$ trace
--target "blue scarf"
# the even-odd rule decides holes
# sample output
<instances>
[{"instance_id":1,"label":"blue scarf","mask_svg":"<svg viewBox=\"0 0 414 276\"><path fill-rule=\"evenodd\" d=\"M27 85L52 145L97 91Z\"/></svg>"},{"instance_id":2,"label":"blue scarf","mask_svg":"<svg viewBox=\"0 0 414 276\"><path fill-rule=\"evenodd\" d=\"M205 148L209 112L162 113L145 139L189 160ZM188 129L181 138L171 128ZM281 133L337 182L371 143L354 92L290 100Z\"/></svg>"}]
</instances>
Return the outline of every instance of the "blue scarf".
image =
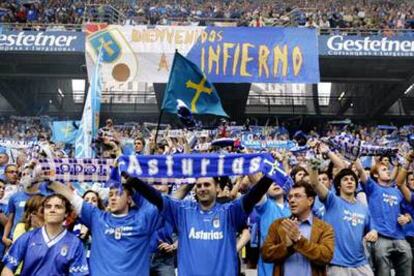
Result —
<instances>
[{"instance_id":1,"label":"blue scarf","mask_svg":"<svg viewBox=\"0 0 414 276\"><path fill-rule=\"evenodd\" d=\"M268 153L256 153L252 154L186 154L164 155L123 155L117 160L118 174L124 172L131 176L141 178L189 178L210 177L253 174L258 172L262 172L275 181L278 185L287 190L291 185L290 177L280 168L280 164L274 161L273 157ZM117 177L113 174L111 178L116 179Z\"/></svg>"}]
</instances>

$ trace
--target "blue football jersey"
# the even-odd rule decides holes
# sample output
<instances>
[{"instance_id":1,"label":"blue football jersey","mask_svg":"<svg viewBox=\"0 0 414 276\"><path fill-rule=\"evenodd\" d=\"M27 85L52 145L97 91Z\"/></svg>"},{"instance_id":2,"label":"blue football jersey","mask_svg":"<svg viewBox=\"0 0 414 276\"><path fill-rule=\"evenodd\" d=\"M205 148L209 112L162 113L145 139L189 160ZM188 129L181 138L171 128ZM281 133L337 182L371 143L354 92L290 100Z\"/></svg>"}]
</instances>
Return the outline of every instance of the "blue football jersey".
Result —
<instances>
[{"instance_id":1,"label":"blue football jersey","mask_svg":"<svg viewBox=\"0 0 414 276\"><path fill-rule=\"evenodd\" d=\"M378 231L378 233L392 239L404 239L405 237L401 226L398 222L398 217L401 213L401 203L405 200L398 188L393 185L389 187L382 186L369 177L367 183L363 187L367 196L369 208L374 229Z\"/></svg>"},{"instance_id":2,"label":"blue football jersey","mask_svg":"<svg viewBox=\"0 0 414 276\"><path fill-rule=\"evenodd\" d=\"M108 212L104 212L84 201L80 216L80 221L90 229L93 239L89 261L91 275L149 275L150 265L150 240L153 233L157 228L159 217L157 208L144 200L139 209L131 209L127 215L121 216L116 216Z\"/></svg>"},{"instance_id":3,"label":"blue football jersey","mask_svg":"<svg viewBox=\"0 0 414 276\"><path fill-rule=\"evenodd\" d=\"M326 198L322 203L326 206L326 213L324 217L325 221L332 225L335 230L335 245L334 256L331 262L331 264L344 267L359 267L368 263L363 246L363 237L371 228L370 214L368 209L369 208L359 202L351 203L336 195L330 190Z\"/></svg>"},{"instance_id":4,"label":"blue football jersey","mask_svg":"<svg viewBox=\"0 0 414 276\"><path fill-rule=\"evenodd\" d=\"M238 258L236 250L236 235L245 225L248 215L244 211L242 207L242 203L240 199L229 203L223 204L216 203L209 211L203 211L200 207L198 203L190 201L177 201L164 196L164 206L162 214L165 219L171 223L178 233L178 274L181 275L237 275L238 267Z\"/></svg>"},{"instance_id":5,"label":"blue football jersey","mask_svg":"<svg viewBox=\"0 0 414 276\"><path fill-rule=\"evenodd\" d=\"M49 239L44 226L28 232L24 234L15 241L12 246L3 259L4 264L12 271L16 270L20 262L24 262L21 274L22 276L29 275L88 275L89 273L85 253L82 242L74 235L66 230L53 239Z\"/></svg>"}]
</instances>

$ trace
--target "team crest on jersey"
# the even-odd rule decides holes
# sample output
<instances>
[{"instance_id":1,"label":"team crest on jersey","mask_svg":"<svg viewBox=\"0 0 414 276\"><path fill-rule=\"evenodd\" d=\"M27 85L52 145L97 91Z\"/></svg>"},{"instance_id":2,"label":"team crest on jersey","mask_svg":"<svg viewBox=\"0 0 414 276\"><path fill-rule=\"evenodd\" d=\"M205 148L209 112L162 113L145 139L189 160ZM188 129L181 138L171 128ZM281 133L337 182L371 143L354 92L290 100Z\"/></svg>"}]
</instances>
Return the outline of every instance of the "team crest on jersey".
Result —
<instances>
[{"instance_id":1,"label":"team crest on jersey","mask_svg":"<svg viewBox=\"0 0 414 276\"><path fill-rule=\"evenodd\" d=\"M67 245L63 245L60 251L61 256L65 256L64 257L67 255L68 251L68 246Z\"/></svg>"},{"instance_id":2,"label":"team crest on jersey","mask_svg":"<svg viewBox=\"0 0 414 276\"><path fill-rule=\"evenodd\" d=\"M219 218L214 218L213 220L213 224L214 228L219 228L220 226L220 222Z\"/></svg>"}]
</instances>

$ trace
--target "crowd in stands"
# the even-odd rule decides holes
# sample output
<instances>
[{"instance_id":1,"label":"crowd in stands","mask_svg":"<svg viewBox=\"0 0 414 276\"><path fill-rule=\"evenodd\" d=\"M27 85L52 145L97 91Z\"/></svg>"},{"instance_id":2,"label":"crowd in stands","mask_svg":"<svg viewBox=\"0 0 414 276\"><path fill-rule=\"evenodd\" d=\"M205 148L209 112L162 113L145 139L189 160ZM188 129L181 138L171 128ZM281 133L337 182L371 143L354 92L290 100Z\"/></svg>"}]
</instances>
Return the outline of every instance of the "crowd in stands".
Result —
<instances>
[{"instance_id":1,"label":"crowd in stands","mask_svg":"<svg viewBox=\"0 0 414 276\"><path fill-rule=\"evenodd\" d=\"M204 26L227 23L227 25L260 27L265 26L294 26L324 29L349 28L361 32L372 30L412 29L414 25L414 5L412 1L378 1L374 0L358 1L353 0L331 1L304 1L300 0L280 1L175 1L168 0L160 1L113 1L109 0L75 1L50 0L48 1L1 1L0 6L0 22L9 23L24 23L34 25L38 23L53 24L80 24L91 21L96 22L121 23L125 24L198 25Z\"/></svg>"},{"instance_id":2,"label":"crowd in stands","mask_svg":"<svg viewBox=\"0 0 414 276\"><path fill-rule=\"evenodd\" d=\"M414 186L413 167L414 126L397 127L388 125L367 126L351 124L349 120L329 122L324 129L315 128L305 131L270 125L264 127L251 125L249 120L240 126L224 121L214 128L201 128L199 124L176 129L163 124L156 138L155 123L130 123L115 125L112 119L107 119L91 145L99 159L115 159L126 153L138 155L161 155L218 153L230 156L235 153L253 153L268 152L274 157L285 180L270 178L271 173L262 168L262 174L190 179L178 183L173 177L162 179L139 179L122 174L120 179L111 178L105 185L93 186L80 194L75 183L46 182L34 168L38 158L54 158L73 157L73 145L61 145L53 137L50 119L39 117L12 117L0 119L0 227L3 231L2 244L4 271L24 274L34 270L41 274L68 274L76 271L78 275L109 275L131 273L145 274L151 270L152 275L174 275L178 265L178 274L192 275L211 272L212 267L221 275L241 275L240 267L256 268L259 275L283 275L282 270L302 276L312 272L321 275L375 275L389 275L392 269L398 275L412 275L414 243L414 210L411 203ZM49 249L41 247L36 255L29 255L27 247L44 242L56 245ZM55 262L41 261L46 255L53 259L59 255Z\"/></svg>"}]
</instances>

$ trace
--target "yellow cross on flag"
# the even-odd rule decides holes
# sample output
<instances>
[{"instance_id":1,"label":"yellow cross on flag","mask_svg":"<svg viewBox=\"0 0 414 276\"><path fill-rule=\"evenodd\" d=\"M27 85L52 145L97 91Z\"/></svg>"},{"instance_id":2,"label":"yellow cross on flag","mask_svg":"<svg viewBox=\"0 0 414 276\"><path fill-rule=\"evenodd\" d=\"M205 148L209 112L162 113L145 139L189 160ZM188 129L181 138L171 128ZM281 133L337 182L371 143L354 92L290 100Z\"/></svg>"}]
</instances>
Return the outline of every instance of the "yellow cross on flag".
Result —
<instances>
[{"instance_id":1,"label":"yellow cross on flag","mask_svg":"<svg viewBox=\"0 0 414 276\"><path fill-rule=\"evenodd\" d=\"M161 109L167 112L173 113L177 113L177 100L179 99L183 101L186 105L191 107L191 111L195 114L211 114L221 116L228 117L222 106L220 98L214 87L206 78L199 68L195 64L188 60L177 52L176 51L166 90L164 91L163 103Z\"/></svg>"}]
</instances>

